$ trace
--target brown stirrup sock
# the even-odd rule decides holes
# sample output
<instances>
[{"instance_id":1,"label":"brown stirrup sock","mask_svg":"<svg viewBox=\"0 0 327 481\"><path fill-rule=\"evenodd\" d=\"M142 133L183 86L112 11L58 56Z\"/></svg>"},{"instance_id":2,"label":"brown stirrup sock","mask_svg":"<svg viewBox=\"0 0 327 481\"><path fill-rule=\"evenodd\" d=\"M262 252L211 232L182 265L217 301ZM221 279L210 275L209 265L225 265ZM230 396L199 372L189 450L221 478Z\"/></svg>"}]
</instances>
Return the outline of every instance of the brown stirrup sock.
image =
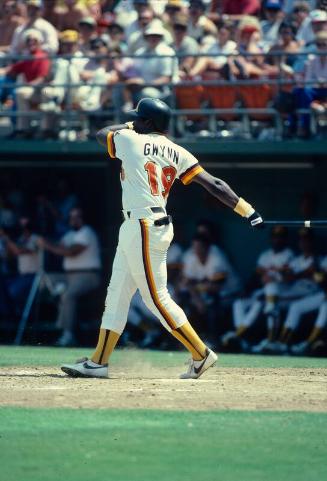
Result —
<instances>
[{"instance_id":1,"label":"brown stirrup sock","mask_svg":"<svg viewBox=\"0 0 327 481\"><path fill-rule=\"evenodd\" d=\"M98 364L107 364L108 360L114 349L121 335L113 331L101 328L99 334L98 342L94 353L91 358L92 361Z\"/></svg>"},{"instance_id":2,"label":"brown stirrup sock","mask_svg":"<svg viewBox=\"0 0 327 481\"><path fill-rule=\"evenodd\" d=\"M171 331L171 334L182 343L191 354L194 361L195 360L201 360L205 358L207 354L207 347L199 337L189 322L188 321L182 325L182 326Z\"/></svg>"}]
</instances>

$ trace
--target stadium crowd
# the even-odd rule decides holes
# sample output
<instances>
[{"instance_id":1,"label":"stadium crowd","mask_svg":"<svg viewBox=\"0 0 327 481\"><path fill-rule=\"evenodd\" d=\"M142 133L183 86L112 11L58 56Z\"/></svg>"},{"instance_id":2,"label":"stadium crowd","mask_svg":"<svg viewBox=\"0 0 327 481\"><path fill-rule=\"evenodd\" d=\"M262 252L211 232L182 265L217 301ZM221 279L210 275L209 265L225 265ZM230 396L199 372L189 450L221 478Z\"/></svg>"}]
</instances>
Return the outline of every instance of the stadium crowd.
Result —
<instances>
[{"instance_id":1,"label":"stadium crowd","mask_svg":"<svg viewBox=\"0 0 327 481\"><path fill-rule=\"evenodd\" d=\"M317 352L326 354L327 302L327 257L311 230L303 228L298 233L296 240L289 238L286 228L277 225L271 232L270 245L265 247L258 257L253 274L246 280L239 275L221 246L217 244L216 225L206 219L198 220L190 240L185 243L176 226L175 239L168 252L168 270L169 290L174 299L182 306L191 322L211 345L227 351L304 354ZM75 193L67 178L59 178L53 191L26 192L9 177L1 179L0 220L0 319L16 329L36 276L44 267L51 282L43 284L56 311L57 346L76 345L81 325L79 305L85 295L93 295L100 288L105 293L108 274L103 272L104 246L96 230L87 224L81 205L81 197ZM127 326L121 341L127 345L134 343L144 347L163 347L167 341L160 324L146 307L137 292L132 301ZM302 198L303 209L310 209L313 201L309 194ZM31 322L35 318L38 310L31 310Z\"/></svg>"},{"instance_id":2,"label":"stadium crowd","mask_svg":"<svg viewBox=\"0 0 327 481\"><path fill-rule=\"evenodd\" d=\"M12 127L11 138L67 138L71 140L88 138L101 123L122 118L142 97L160 97L178 109L192 110L178 119L172 133L178 136L188 131L206 135L218 131L224 128L224 136L237 136L241 118L242 135L270 136L276 117L272 111L277 112L282 126L279 135L308 137L314 134L323 135L323 129L318 130L326 117L327 95L327 21L326 0L123 0L119 2L112 0L0 0L0 91L1 119L10 118ZM262 124L258 132L247 128L245 119ZM212 116L201 114L202 108L219 109ZM38 113L39 125L33 118Z\"/></svg>"}]
</instances>

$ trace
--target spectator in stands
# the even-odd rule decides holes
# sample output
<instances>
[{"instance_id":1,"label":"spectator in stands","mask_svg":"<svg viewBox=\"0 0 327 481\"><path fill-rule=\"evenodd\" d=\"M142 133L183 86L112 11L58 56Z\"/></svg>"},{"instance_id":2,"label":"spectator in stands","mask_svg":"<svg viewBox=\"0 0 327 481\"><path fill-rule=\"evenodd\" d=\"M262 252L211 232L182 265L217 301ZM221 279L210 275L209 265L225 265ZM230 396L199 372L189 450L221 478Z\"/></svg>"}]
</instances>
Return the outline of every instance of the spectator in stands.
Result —
<instances>
[{"instance_id":1,"label":"spectator in stands","mask_svg":"<svg viewBox=\"0 0 327 481\"><path fill-rule=\"evenodd\" d=\"M205 13L206 9L204 2L201 0L190 0L189 7L189 12L188 35L196 40L199 44L203 45L209 40L211 36L216 37L217 33L217 29L214 23L207 17Z\"/></svg>"},{"instance_id":2,"label":"spectator in stands","mask_svg":"<svg viewBox=\"0 0 327 481\"><path fill-rule=\"evenodd\" d=\"M125 27L125 35L127 39L135 32L139 30L139 24L138 20L142 12L145 10L151 9L154 14L154 8L149 0L133 0L132 4L133 4L132 8L127 12L123 5L122 5L120 9L116 8L117 13L116 19L118 23Z\"/></svg>"},{"instance_id":3,"label":"spectator in stands","mask_svg":"<svg viewBox=\"0 0 327 481\"><path fill-rule=\"evenodd\" d=\"M147 46L138 50L133 64L138 75L127 80L126 84L132 92L134 104L142 98L146 97L163 98L167 99L170 93L170 89L166 84L172 81L177 71L177 63L174 50L164 42L165 31L160 21L154 20L145 30L144 35L146 39ZM149 57L144 57L144 55L149 55Z\"/></svg>"},{"instance_id":4,"label":"spectator in stands","mask_svg":"<svg viewBox=\"0 0 327 481\"><path fill-rule=\"evenodd\" d=\"M58 133L56 127L58 115L55 115L63 110L61 108L64 101L68 108L77 103L77 99L78 85L80 81L80 74L88 61L78 49L78 32L73 30L67 30L60 33L60 46L59 55L61 56L53 61L51 72L51 78L48 85L41 90L41 102L39 109L44 112L41 123L41 130L39 135L43 138L57 138ZM63 58L69 55L69 58ZM71 88L70 85L76 85Z\"/></svg>"},{"instance_id":5,"label":"spectator in stands","mask_svg":"<svg viewBox=\"0 0 327 481\"><path fill-rule=\"evenodd\" d=\"M59 31L70 30L78 30L79 23L82 19L87 17L90 13L87 7L81 4L78 0L65 0L65 4L64 8L58 9L58 18L56 26Z\"/></svg>"},{"instance_id":6,"label":"spectator in stands","mask_svg":"<svg viewBox=\"0 0 327 481\"><path fill-rule=\"evenodd\" d=\"M114 21L108 25L108 34L109 36L108 43L113 49L118 48L120 49L123 54L127 51L127 44L125 38L124 30L122 26L116 22Z\"/></svg>"},{"instance_id":7,"label":"spectator in stands","mask_svg":"<svg viewBox=\"0 0 327 481\"><path fill-rule=\"evenodd\" d=\"M327 31L320 31L316 37L316 46L320 55L311 55L306 64L304 80L306 82L311 82L310 85L303 88L296 88L294 92L297 109L308 109L315 100L325 105L327 101ZM302 114L300 117L298 135L306 137L310 135L310 114Z\"/></svg>"},{"instance_id":8,"label":"spectator in stands","mask_svg":"<svg viewBox=\"0 0 327 481\"><path fill-rule=\"evenodd\" d=\"M66 289L61 297L57 321L57 327L62 329L62 334L57 343L58 346L67 346L75 344L74 332L76 319L78 299L82 296L98 287L100 283L100 272L101 266L100 251L97 236L93 229L84 223L83 214L81 208L75 208L70 211L69 221L71 229L63 237L58 245L53 244L43 238L39 239L38 243L39 247L63 258L63 265L66 281Z\"/></svg>"},{"instance_id":9,"label":"spectator in stands","mask_svg":"<svg viewBox=\"0 0 327 481\"><path fill-rule=\"evenodd\" d=\"M189 74L194 77L210 71L213 75L210 77L215 78L220 77L219 73L229 60L225 55L231 54L237 52L237 44L232 40L233 24L227 21L218 23L218 33L214 43L207 47L202 49L200 53L211 55L207 57L205 56L198 58L194 66L191 70Z\"/></svg>"},{"instance_id":10,"label":"spectator in stands","mask_svg":"<svg viewBox=\"0 0 327 481\"><path fill-rule=\"evenodd\" d=\"M285 21L281 23L279 29L278 34L278 38L277 42L273 45L269 52L269 53L273 54L276 52L282 52L286 55L278 56L271 56L271 62L278 67L283 68L284 65L291 67L293 66L297 59L296 53L298 53L300 48L299 44L295 37L296 35L296 31L294 25ZM288 69L288 72L293 72Z\"/></svg>"},{"instance_id":11,"label":"spectator in stands","mask_svg":"<svg viewBox=\"0 0 327 481\"><path fill-rule=\"evenodd\" d=\"M223 0L221 3L221 0L212 0L211 6L211 10L212 14L221 15L227 15L233 19L238 20L244 15L252 15L254 16L259 14L261 5L259 0ZM222 2L221 10L219 12L219 6Z\"/></svg>"},{"instance_id":12,"label":"spectator in stands","mask_svg":"<svg viewBox=\"0 0 327 481\"><path fill-rule=\"evenodd\" d=\"M52 25L58 30L59 30L60 15L57 8L57 0L48 0L44 2L42 2L42 18L44 19Z\"/></svg>"},{"instance_id":13,"label":"spectator in stands","mask_svg":"<svg viewBox=\"0 0 327 481\"><path fill-rule=\"evenodd\" d=\"M312 10L309 14L303 21L298 29L297 35L297 39L303 46L308 47L315 43L315 37L319 32L323 30L327 30L327 12L324 10Z\"/></svg>"},{"instance_id":14,"label":"spectator in stands","mask_svg":"<svg viewBox=\"0 0 327 481\"><path fill-rule=\"evenodd\" d=\"M5 242L8 254L17 258L17 275L8 278L6 284L9 301L15 314L20 316L33 282L35 275L40 269L40 264L39 249L37 244L38 240L38 236L33 231L30 219L26 217L22 217L19 221L20 235L16 243L1 229L0 236Z\"/></svg>"},{"instance_id":15,"label":"spectator in stands","mask_svg":"<svg viewBox=\"0 0 327 481\"><path fill-rule=\"evenodd\" d=\"M174 40L172 46L176 54L182 56L178 58L179 70L185 73L189 73L191 69L196 61L196 57L193 56L199 52L199 46L197 42L191 37L187 35L187 30L188 20L186 15L180 14L178 15L176 14L173 19L172 23L173 29L173 34Z\"/></svg>"},{"instance_id":16,"label":"spectator in stands","mask_svg":"<svg viewBox=\"0 0 327 481\"><path fill-rule=\"evenodd\" d=\"M89 60L80 74L80 78L86 83L78 88L77 99L78 103L81 109L89 112L98 110L101 106L103 92L111 85L115 84L118 80L118 75L116 71L112 70L108 72L107 70L108 64L108 47L105 41L102 37L98 37L91 40L90 45L91 51L94 57Z\"/></svg>"},{"instance_id":17,"label":"spectator in stands","mask_svg":"<svg viewBox=\"0 0 327 481\"><path fill-rule=\"evenodd\" d=\"M27 85L16 88L15 93L18 112L22 112L27 113L31 111L32 103L40 103L40 89L38 86L44 82L48 75L50 67L50 62L45 52L41 49L42 41L42 35L38 30L32 29L24 31L25 46L29 55L33 57L32 59L23 60L3 69L0 69L0 75L4 73L7 77L16 79L18 75L23 75ZM19 137L24 138L31 136L33 132L31 131L30 126L31 118L24 115L17 117L16 129L11 136L15 138Z\"/></svg>"},{"instance_id":18,"label":"spectator in stands","mask_svg":"<svg viewBox=\"0 0 327 481\"><path fill-rule=\"evenodd\" d=\"M301 46L307 44L310 39L311 35L311 27L309 27L311 23L311 19L309 15L310 11L310 7L307 1L300 0L302 1L296 1L294 2L292 10L290 14L290 22L293 23L296 29L296 39L300 44ZM310 32L308 37L308 31Z\"/></svg>"},{"instance_id":19,"label":"spectator in stands","mask_svg":"<svg viewBox=\"0 0 327 481\"><path fill-rule=\"evenodd\" d=\"M41 0L26 0L28 18L25 24L16 28L12 39L10 52L14 55L26 52L25 34L27 30L33 29L39 32L41 36L40 42L42 45L42 50L50 54L55 54L58 49L58 38L56 30L49 22L42 18L42 4Z\"/></svg>"},{"instance_id":20,"label":"spectator in stands","mask_svg":"<svg viewBox=\"0 0 327 481\"><path fill-rule=\"evenodd\" d=\"M270 49L277 41L279 30L280 25L283 19L282 6L281 0L267 0L264 4L264 8L265 20L261 21L262 40L263 48L266 51Z\"/></svg>"},{"instance_id":21,"label":"spectator in stands","mask_svg":"<svg viewBox=\"0 0 327 481\"><path fill-rule=\"evenodd\" d=\"M167 28L173 24L174 19L176 15L183 15L187 16L187 10L184 5L182 0L168 0L165 6L164 12L162 16L162 18L164 25L168 27Z\"/></svg>"},{"instance_id":22,"label":"spectator in stands","mask_svg":"<svg viewBox=\"0 0 327 481\"><path fill-rule=\"evenodd\" d=\"M85 55L89 55L91 50L91 41L97 37L97 32L96 27L97 25L95 19L92 17L83 17L79 22L78 26L78 30L80 34L80 49Z\"/></svg>"},{"instance_id":23,"label":"spectator in stands","mask_svg":"<svg viewBox=\"0 0 327 481\"><path fill-rule=\"evenodd\" d=\"M137 24L138 28L129 34L125 35L127 40L128 50L129 53L134 54L138 49L146 46L146 41L144 37L144 31L149 24L153 21L154 17L154 13L151 7L147 7L143 9L138 13Z\"/></svg>"},{"instance_id":24,"label":"spectator in stands","mask_svg":"<svg viewBox=\"0 0 327 481\"><path fill-rule=\"evenodd\" d=\"M17 2L14 0L5 0L2 4L1 14L0 21L0 60L3 55L9 51L12 39L14 32L18 26L22 25L25 21L24 17L17 16L15 12Z\"/></svg>"}]
</instances>

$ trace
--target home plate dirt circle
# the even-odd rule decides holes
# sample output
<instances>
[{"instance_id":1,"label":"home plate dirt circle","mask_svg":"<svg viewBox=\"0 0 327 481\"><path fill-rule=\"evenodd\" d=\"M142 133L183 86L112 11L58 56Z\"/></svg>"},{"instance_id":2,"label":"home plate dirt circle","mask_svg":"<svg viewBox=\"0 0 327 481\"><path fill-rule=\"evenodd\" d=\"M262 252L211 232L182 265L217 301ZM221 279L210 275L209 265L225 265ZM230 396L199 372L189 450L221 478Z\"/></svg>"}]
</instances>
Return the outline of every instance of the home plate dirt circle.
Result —
<instances>
[{"instance_id":1,"label":"home plate dirt circle","mask_svg":"<svg viewBox=\"0 0 327 481\"><path fill-rule=\"evenodd\" d=\"M178 378L181 370L175 367L160 368L142 363L127 367L113 367L110 373L110 379L76 379L67 377L58 367L5 367L0 369L0 406L40 407L103 408L184 410L253 410L327 412L327 368L222 368L216 367L211 369L198 380L182 380Z\"/></svg>"}]
</instances>

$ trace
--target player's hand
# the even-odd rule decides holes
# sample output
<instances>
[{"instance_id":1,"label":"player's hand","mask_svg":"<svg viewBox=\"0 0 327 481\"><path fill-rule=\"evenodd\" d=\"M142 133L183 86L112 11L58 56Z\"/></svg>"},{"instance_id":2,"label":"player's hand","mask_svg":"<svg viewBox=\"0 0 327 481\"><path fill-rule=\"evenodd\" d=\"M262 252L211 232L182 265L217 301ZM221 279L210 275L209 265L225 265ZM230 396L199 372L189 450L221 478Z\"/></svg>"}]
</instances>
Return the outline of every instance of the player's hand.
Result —
<instances>
[{"instance_id":1,"label":"player's hand","mask_svg":"<svg viewBox=\"0 0 327 481\"><path fill-rule=\"evenodd\" d=\"M264 227L264 221L262 217L259 213L255 211L252 215L247 218L248 222L250 223L251 227L258 228L260 228L259 229Z\"/></svg>"}]
</instances>

